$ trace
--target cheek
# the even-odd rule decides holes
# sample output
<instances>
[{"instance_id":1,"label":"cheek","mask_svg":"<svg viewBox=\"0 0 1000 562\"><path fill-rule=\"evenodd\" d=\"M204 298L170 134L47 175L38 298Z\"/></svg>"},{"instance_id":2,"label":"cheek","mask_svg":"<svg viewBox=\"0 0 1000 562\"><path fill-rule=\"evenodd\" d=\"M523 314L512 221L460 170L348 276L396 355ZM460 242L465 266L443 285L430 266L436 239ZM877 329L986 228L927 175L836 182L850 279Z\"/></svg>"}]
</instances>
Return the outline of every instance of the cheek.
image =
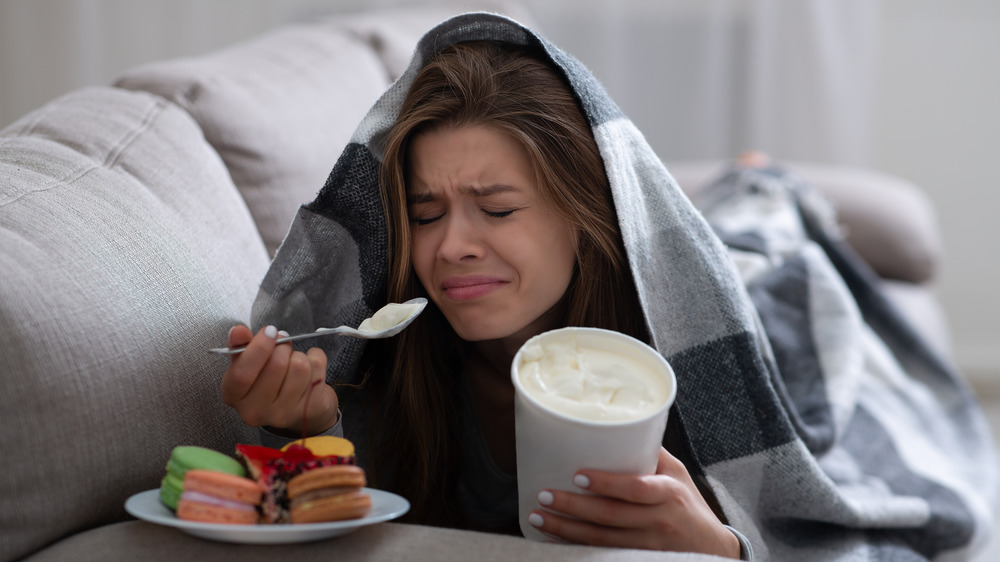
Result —
<instances>
[{"instance_id":1,"label":"cheek","mask_svg":"<svg viewBox=\"0 0 1000 562\"><path fill-rule=\"evenodd\" d=\"M576 267L577 261L576 246L573 241L567 240L561 250L559 255L552 261L557 264L557 269L554 273L559 276L564 285L564 289L568 286Z\"/></svg>"},{"instance_id":2,"label":"cheek","mask_svg":"<svg viewBox=\"0 0 1000 562\"><path fill-rule=\"evenodd\" d=\"M544 293L549 296L556 295L560 298L568 285L576 265L576 245L575 238L569 229L547 228L539 231L520 240L521 244L512 251L522 250L527 247L534 248L532 252L525 257L529 260L521 263L535 272L533 280L544 287ZM538 244L537 240L547 240L548 244Z\"/></svg>"},{"instance_id":3,"label":"cheek","mask_svg":"<svg viewBox=\"0 0 1000 562\"><path fill-rule=\"evenodd\" d=\"M553 241L552 245L553 253L550 258L553 267L565 275L571 275L576 263L577 258L576 253L578 241L577 232L566 224L561 228L554 229L549 235L549 239Z\"/></svg>"}]
</instances>

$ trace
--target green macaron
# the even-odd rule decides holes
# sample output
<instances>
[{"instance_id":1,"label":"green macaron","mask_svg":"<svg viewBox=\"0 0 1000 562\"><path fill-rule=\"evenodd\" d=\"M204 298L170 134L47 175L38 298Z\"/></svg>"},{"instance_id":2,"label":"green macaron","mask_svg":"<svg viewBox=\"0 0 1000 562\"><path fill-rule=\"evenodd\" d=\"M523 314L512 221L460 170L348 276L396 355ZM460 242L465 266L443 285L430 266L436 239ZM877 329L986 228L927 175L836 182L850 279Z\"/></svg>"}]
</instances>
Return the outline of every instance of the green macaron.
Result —
<instances>
[{"instance_id":1,"label":"green macaron","mask_svg":"<svg viewBox=\"0 0 1000 562\"><path fill-rule=\"evenodd\" d=\"M241 476L246 476L246 471L242 464L234 458L214 450L196 446L177 446L172 451L166 466L167 473L161 482L160 493L160 498L163 503L172 510L176 510L178 501L182 492L184 476L189 470L196 469L211 470Z\"/></svg>"}]
</instances>

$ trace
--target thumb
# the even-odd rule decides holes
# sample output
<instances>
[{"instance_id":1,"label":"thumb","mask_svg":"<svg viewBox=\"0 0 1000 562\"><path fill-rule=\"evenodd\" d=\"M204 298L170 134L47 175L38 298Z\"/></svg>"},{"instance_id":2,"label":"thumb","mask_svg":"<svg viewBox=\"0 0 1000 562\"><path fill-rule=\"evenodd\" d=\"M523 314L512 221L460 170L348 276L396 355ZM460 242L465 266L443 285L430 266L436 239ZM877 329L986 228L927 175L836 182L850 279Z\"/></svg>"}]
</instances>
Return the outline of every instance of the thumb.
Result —
<instances>
[{"instance_id":1,"label":"thumb","mask_svg":"<svg viewBox=\"0 0 1000 562\"><path fill-rule=\"evenodd\" d=\"M675 478L687 474L687 470L681 461L669 453L665 448L661 447L659 454L656 472L658 474L671 476Z\"/></svg>"}]
</instances>

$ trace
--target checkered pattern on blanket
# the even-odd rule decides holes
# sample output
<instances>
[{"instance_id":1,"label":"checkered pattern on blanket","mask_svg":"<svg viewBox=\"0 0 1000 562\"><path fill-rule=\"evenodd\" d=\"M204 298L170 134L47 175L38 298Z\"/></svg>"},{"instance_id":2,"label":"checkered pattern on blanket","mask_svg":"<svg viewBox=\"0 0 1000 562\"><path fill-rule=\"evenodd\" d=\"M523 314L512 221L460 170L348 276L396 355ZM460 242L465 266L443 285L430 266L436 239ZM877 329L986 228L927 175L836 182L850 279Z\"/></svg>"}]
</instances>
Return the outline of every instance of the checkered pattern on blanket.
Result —
<instances>
[{"instance_id":1,"label":"checkered pattern on blanket","mask_svg":"<svg viewBox=\"0 0 1000 562\"><path fill-rule=\"evenodd\" d=\"M672 423L680 425L697 465L688 468L711 485L730 524L751 539L758 560L960 560L986 538L997 484L995 462L987 428L966 385L910 329L881 294L877 280L838 241L821 207L799 182L777 170L732 170L707 191L700 211L685 197L641 134L578 61L516 22L491 14L466 14L443 23L424 36L406 73L383 95L360 125L315 201L301 208L264 281L253 312L254 324L272 323L297 333L339 324L355 325L383 304L387 238L378 185L379 140L391 125L406 91L422 64L436 51L461 40L490 39L539 46L564 73L584 109L605 162L632 270L655 346L675 368L679 386ZM364 341L331 337L329 382L352 379Z\"/></svg>"}]
</instances>

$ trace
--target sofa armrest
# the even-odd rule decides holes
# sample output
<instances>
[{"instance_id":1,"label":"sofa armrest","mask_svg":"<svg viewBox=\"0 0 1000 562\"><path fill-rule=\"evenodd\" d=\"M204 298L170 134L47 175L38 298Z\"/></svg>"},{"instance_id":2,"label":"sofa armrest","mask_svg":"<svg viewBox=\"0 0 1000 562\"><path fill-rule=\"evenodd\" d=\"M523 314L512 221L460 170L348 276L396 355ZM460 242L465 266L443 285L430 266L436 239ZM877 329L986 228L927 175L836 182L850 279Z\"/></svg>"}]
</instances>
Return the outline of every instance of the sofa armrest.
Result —
<instances>
[{"instance_id":1,"label":"sofa armrest","mask_svg":"<svg viewBox=\"0 0 1000 562\"><path fill-rule=\"evenodd\" d=\"M925 285L935 278L941 266L943 251L941 238L933 208L927 195L917 186L896 176L862 168L797 162L781 162L783 166L826 197L835 207L848 244L883 278ZM667 161L667 167L682 189L690 195L697 192L725 169L727 163L722 161Z\"/></svg>"}]
</instances>

